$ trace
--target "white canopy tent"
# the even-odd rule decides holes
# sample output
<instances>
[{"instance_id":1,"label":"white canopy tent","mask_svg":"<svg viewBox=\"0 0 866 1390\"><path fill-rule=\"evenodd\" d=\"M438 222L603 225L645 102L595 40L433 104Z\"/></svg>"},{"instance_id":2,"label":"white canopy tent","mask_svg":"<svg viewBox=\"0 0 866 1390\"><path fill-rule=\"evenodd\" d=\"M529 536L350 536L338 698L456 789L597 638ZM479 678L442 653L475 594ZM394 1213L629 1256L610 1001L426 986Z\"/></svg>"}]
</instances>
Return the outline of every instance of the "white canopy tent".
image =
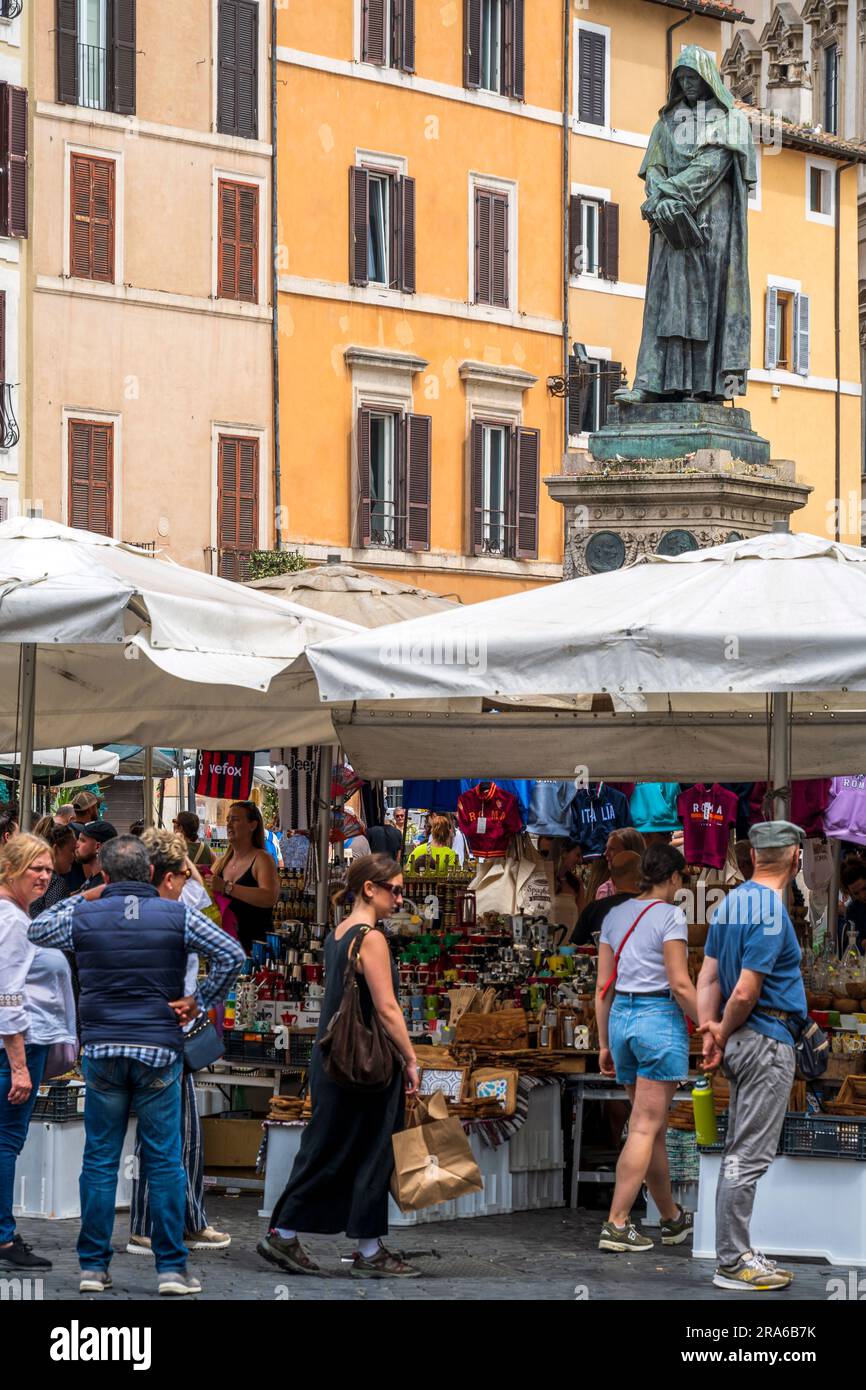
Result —
<instances>
[{"instance_id":1,"label":"white canopy tent","mask_svg":"<svg viewBox=\"0 0 866 1390\"><path fill-rule=\"evenodd\" d=\"M17 519L0 524L0 748L22 750L22 821L28 819L33 746L38 742L61 747L85 739L97 744L131 739L147 747L158 744L254 747L335 739L329 710L320 709L303 653L310 642L353 632L354 626L222 579L194 571L115 540L40 519Z\"/></svg>"}]
</instances>

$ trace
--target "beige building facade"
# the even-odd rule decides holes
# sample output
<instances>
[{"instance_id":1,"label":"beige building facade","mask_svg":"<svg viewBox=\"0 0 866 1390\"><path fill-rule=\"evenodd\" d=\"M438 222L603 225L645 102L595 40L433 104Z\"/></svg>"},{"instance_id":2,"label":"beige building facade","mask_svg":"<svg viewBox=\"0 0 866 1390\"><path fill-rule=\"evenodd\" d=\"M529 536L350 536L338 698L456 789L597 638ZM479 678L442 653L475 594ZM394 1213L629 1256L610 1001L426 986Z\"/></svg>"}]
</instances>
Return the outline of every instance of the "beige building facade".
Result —
<instances>
[{"instance_id":1,"label":"beige building facade","mask_svg":"<svg viewBox=\"0 0 866 1390\"><path fill-rule=\"evenodd\" d=\"M0 0L0 521L17 513L21 504L24 449L21 422L27 408L28 394L27 375L24 367L27 351L28 317L25 289L29 267L31 222L27 178L28 126L31 47L24 0Z\"/></svg>"},{"instance_id":2,"label":"beige building facade","mask_svg":"<svg viewBox=\"0 0 866 1390\"><path fill-rule=\"evenodd\" d=\"M170 8L140 0L28 0L33 48L31 178L33 210L28 285L32 326L27 352L28 392L21 495L35 513L159 548L181 563L233 572L237 549L273 546L271 184L269 31L271 6L263 0L218 0Z\"/></svg>"}]
</instances>

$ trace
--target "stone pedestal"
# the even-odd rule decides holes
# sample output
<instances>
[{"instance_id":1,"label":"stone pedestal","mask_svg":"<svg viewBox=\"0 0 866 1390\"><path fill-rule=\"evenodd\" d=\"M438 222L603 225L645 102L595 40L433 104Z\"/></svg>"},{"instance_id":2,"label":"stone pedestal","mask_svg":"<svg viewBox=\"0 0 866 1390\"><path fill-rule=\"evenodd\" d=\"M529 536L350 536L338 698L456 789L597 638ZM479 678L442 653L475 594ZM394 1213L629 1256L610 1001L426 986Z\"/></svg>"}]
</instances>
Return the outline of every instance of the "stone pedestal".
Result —
<instances>
[{"instance_id":1,"label":"stone pedestal","mask_svg":"<svg viewBox=\"0 0 866 1390\"><path fill-rule=\"evenodd\" d=\"M750 416L747 410L719 403L694 401L678 402L661 401L636 405L610 406L605 427L589 436L589 452L595 460L631 459L638 460L680 459L700 451L727 450L734 460L755 464L768 464L770 460L770 443L752 430Z\"/></svg>"},{"instance_id":2,"label":"stone pedestal","mask_svg":"<svg viewBox=\"0 0 866 1390\"><path fill-rule=\"evenodd\" d=\"M567 457L563 473L544 480L552 497L564 505L566 516L563 576L568 578L617 569L649 554L676 554L746 538L769 531L774 521L785 519L804 505L812 488L796 483L794 463L779 460L766 465L743 464L724 452L700 451L685 460L627 461L600 463L587 454Z\"/></svg>"}]
</instances>

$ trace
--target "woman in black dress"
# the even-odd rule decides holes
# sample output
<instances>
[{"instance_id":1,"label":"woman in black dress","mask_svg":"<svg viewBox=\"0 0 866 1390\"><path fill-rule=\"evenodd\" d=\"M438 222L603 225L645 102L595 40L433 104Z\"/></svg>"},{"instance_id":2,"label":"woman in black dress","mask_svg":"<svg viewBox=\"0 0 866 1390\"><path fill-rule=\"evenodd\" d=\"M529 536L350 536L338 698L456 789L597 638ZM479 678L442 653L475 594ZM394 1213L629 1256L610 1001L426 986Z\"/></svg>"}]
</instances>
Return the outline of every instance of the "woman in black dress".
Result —
<instances>
[{"instance_id":1,"label":"woman in black dress","mask_svg":"<svg viewBox=\"0 0 866 1390\"><path fill-rule=\"evenodd\" d=\"M230 846L213 867L209 889L228 898L237 923L237 936L246 954L251 956L253 942L257 940L264 942L273 925L273 908L279 896L280 886L276 865L265 847L263 819L259 808L249 800L232 803L227 816L227 836Z\"/></svg>"},{"instance_id":2,"label":"woman in black dress","mask_svg":"<svg viewBox=\"0 0 866 1390\"><path fill-rule=\"evenodd\" d=\"M268 1234L256 1247L263 1257L289 1273L316 1274L321 1271L300 1244L298 1233L345 1234L359 1244L350 1273L357 1278L417 1277L420 1272L381 1245L387 1229L390 1179L393 1167L392 1134L403 1128L404 1094L418 1091L417 1063L397 995L398 976L380 923L402 903L402 870L388 855L379 854L360 857L350 867L345 888L335 896L335 902L349 907L348 915L325 942L325 994L319 1040L341 1003L349 951L360 936L355 948L363 1019L369 1024L374 1009L403 1059L386 1091L373 1092L336 1085L326 1074L318 1045L314 1046L310 1072L312 1111L288 1184L275 1208Z\"/></svg>"}]
</instances>

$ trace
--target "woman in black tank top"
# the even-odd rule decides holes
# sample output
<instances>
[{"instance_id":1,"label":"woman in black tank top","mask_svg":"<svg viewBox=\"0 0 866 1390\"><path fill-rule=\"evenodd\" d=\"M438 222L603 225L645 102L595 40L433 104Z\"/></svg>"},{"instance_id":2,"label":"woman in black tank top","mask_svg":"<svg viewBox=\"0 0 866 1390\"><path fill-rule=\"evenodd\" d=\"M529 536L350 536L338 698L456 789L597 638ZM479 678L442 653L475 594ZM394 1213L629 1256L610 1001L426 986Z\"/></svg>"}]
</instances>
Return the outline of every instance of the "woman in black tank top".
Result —
<instances>
[{"instance_id":1,"label":"woman in black tank top","mask_svg":"<svg viewBox=\"0 0 866 1390\"><path fill-rule=\"evenodd\" d=\"M388 1228L389 1185L393 1166L392 1134L403 1128L404 1094L418 1090L417 1063L397 996L398 976L386 939L377 926L402 902L402 871L387 855L367 855L351 863L347 888L336 901L351 901L349 915L325 940L325 995L317 1044L313 1049L310 1071L312 1110L289 1181L275 1209L268 1234L256 1248L265 1259L292 1273L319 1274L319 1270L299 1241L298 1232L343 1233L359 1243L351 1274L358 1278L415 1277L419 1272L380 1243ZM357 951L360 1001L364 1019L369 1023L374 1009L403 1059L386 1090L373 1092L335 1084L325 1071L318 1043L342 1001L345 975L350 950Z\"/></svg>"},{"instance_id":2,"label":"woman in black tank top","mask_svg":"<svg viewBox=\"0 0 866 1390\"><path fill-rule=\"evenodd\" d=\"M229 848L215 864L209 886L214 892L223 894L230 899L230 905L237 922L238 938L247 955L252 954L252 941L265 939L268 932L272 930L272 911L279 895L279 881L275 865L264 845L264 828L261 813L255 803L244 801L231 804L227 818Z\"/></svg>"}]
</instances>

